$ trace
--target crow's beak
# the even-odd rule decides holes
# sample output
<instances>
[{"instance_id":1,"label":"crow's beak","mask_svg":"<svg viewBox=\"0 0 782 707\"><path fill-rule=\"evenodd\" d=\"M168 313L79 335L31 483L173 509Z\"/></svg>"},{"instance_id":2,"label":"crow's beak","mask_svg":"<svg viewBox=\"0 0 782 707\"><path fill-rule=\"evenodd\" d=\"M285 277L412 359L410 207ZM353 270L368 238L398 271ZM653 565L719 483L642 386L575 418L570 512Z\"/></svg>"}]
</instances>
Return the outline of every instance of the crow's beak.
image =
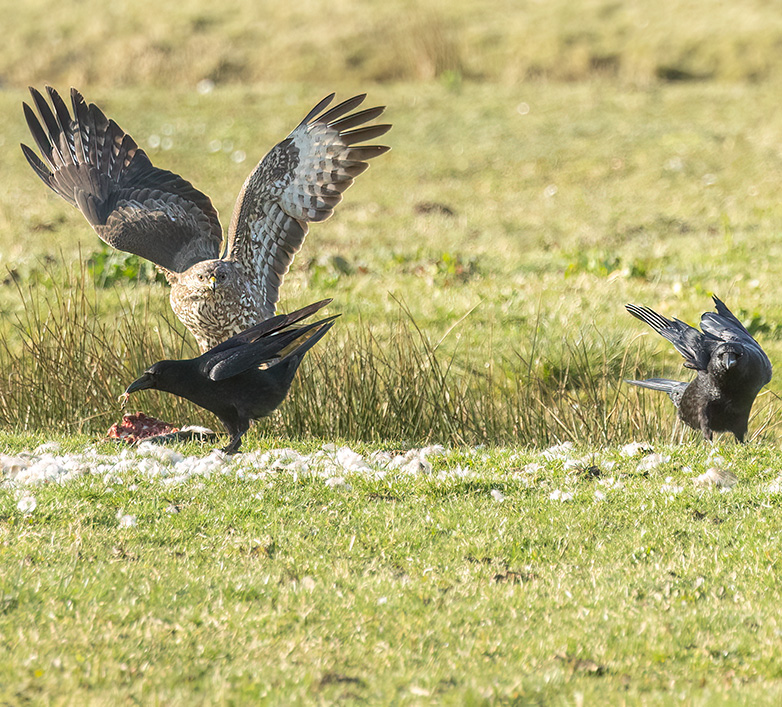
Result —
<instances>
[{"instance_id":1,"label":"crow's beak","mask_svg":"<svg viewBox=\"0 0 782 707\"><path fill-rule=\"evenodd\" d=\"M146 373L140 377L129 385L125 391L125 395L128 395L139 390L151 388L155 387L155 381L153 375Z\"/></svg>"},{"instance_id":2,"label":"crow's beak","mask_svg":"<svg viewBox=\"0 0 782 707\"><path fill-rule=\"evenodd\" d=\"M217 284L217 280L215 276L211 275L209 281L213 294L216 290Z\"/></svg>"},{"instance_id":3,"label":"crow's beak","mask_svg":"<svg viewBox=\"0 0 782 707\"><path fill-rule=\"evenodd\" d=\"M725 365L727 369L731 369L738 361L738 357L735 353L731 352L726 352L724 355L724 359Z\"/></svg>"}]
</instances>

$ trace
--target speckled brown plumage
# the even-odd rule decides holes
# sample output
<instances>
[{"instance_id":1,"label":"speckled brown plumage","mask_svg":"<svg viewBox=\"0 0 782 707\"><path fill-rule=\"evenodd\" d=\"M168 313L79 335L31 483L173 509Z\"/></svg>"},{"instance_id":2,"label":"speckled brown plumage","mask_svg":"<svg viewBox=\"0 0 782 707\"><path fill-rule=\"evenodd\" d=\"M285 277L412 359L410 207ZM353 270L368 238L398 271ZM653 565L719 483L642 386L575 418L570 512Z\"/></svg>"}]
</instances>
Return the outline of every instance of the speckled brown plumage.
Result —
<instances>
[{"instance_id":1,"label":"speckled brown plumage","mask_svg":"<svg viewBox=\"0 0 782 707\"><path fill-rule=\"evenodd\" d=\"M171 285L171 307L194 336L203 352L231 336L275 314L281 283L308 232L308 223L327 220L355 178L369 167L367 161L389 150L387 146L359 144L386 134L391 125L364 125L382 114L384 106L350 113L362 103L366 95L358 95L326 111L335 94L331 94L314 107L291 134L268 153L248 177L238 197L224 244L218 215L209 198L177 174L156 168L136 142L94 104L87 104L79 92L71 88L72 115L56 90L46 87L50 103L36 89L30 89L36 112L24 103L24 115L41 156L25 145L21 147L32 168L50 188L81 211L102 240L111 246L147 258L162 269Z\"/></svg>"}]
</instances>

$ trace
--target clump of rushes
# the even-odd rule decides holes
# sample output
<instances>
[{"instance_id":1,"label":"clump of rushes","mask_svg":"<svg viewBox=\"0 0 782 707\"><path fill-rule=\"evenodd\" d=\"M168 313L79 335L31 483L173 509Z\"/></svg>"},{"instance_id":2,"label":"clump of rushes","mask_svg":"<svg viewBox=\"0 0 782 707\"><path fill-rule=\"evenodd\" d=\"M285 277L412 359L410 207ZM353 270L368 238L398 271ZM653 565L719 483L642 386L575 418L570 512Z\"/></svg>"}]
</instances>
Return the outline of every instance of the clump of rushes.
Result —
<instances>
[{"instance_id":1,"label":"clump of rushes","mask_svg":"<svg viewBox=\"0 0 782 707\"><path fill-rule=\"evenodd\" d=\"M395 319L388 326L345 317L331 333L328 343L305 360L287 402L258 428L259 432L294 438L346 439L414 444L516 444L539 446L567 440L591 444L612 444L636 439L674 441L692 436L671 421L663 402L621 387L620 380L639 376L639 361L647 363L651 352L643 344L602 337L594 328L563 340L545 336L540 321L533 321L518 332L519 348L513 356L495 356L490 338L473 347L459 346L457 333L470 327L470 314L455 323L442 339L434 340L417 323L411 312L400 302ZM120 417L116 396L152 362L164 358L187 358L196 354L194 342L166 309L162 290L119 290L118 303L105 304L106 290L98 291L83 264L70 267L47 265L48 288L15 283L22 306L15 323L0 342L0 425L16 431L50 429L59 432L102 434ZM140 393L136 407L175 424L219 424L209 414L178 398ZM760 395L754 415L755 437L773 432L774 397Z\"/></svg>"}]
</instances>

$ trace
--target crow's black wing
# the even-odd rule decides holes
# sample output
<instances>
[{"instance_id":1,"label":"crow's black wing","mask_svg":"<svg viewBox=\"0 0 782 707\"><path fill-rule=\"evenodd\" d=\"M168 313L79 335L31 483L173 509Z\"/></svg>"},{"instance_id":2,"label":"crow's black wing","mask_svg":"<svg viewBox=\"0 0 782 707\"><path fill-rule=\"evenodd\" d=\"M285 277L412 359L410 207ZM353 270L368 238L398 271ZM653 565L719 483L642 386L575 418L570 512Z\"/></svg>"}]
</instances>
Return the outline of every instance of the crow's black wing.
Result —
<instances>
[{"instance_id":1,"label":"crow's black wing","mask_svg":"<svg viewBox=\"0 0 782 707\"><path fill-rule=\"evenodd\" d=\"M717 312L710 312L704 313L701 319L701 327L704 332L725 342L735 341L742 345L752 364L752 369L758 371L758 382L763 381L759 388L771 381L772 369L771 363L766 354L758 343L748 331L719 298L713 296Z\"/></svg>"},{"instance_id":2,"label":"crow's black wing","mask_svg":"<svg viewBox=\"0 0 782 707\"><path fill-rule=\"evenodd\" d=\"M283 330L219 353L203 365L202 370L211 380L220 381L240 374L252 368L256 368L265 363L272 365L293 355L302 356L331 328L334 319L339 315L304 326Z\"/></svg>"},{"instance_id":3,"label":"crow's black wing","mask_svg":"<svg viewBox=\"0 0 782 707\"><path fill-rule=\"evenodd\" d=\"M685 367L700 370L706 370L714 348L720 343L719 339L707 333L703 333L691 326L677 319L670 320L657 313L649 308L629 304L625 307L629 313L649 325L659 334L671 342L679 353L685 358Z\"/></svg>"},{"instance_id":4,"label":"crow's black wing","mask_svg":"<svg viewBox=\"0 0 782 707\"><path fill-rule=\"evenodd\" d=\"M209 350L201 356L205 362L217 360L214 356L275 333L304 319L331 303L333 299L329 298L306 306L291 313L277 315L261 322L233 336Z\"/></svg>"}]
</instances>

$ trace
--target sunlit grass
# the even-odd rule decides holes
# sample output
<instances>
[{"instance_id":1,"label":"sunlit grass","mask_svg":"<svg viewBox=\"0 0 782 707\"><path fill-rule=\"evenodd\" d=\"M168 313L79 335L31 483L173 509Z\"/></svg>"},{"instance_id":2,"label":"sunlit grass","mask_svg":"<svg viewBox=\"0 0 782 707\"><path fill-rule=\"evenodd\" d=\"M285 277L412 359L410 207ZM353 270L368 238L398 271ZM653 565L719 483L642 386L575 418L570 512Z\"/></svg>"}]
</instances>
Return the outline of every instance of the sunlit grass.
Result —
<instances>
[{"instance_id":1,"label":"sunlit grass","mask_svg":"<svg viewBox=\"0 0 782 707\"><path fill-rule=\"evenodd\" d=\"M304 454L347 444L364 455L428 443L449 445L427 473L364 474L346 468L330 486L304 466L257 476L261 464L177 482L150 479L137 461L65 484L0 488L0 702L371 704L760 704L780 701L778 526L779 381L758 397L747 446L726 437L709 447L678 423L667 397L623 386L623 377L688 376L672 348L623 312L629 300L694 323L717 292L750 328L776 363L782 353L782 209L782 116L778 107L780 15L769 4L590 2L446 4L306 3L104 4L33 1L6 7L0 100L0 453L24 455L50 440L89 461L120 450L102 436L121 413L115 396L153 360L195 354L195 347L168 309L168 288L124 270L94 277L85 265L100 245L81 217L35 179L16 144L29 139L20 108L25 84L76 85L134 136L158 166L179 172L212 197L226 223L238 189L252 166L324 94L369 92L368 104L388 104L391 150L357 181L331 221L314 226L281 292L285 311L328 296L342 317L304 363L287 402L246 436L245 451L292 447ZM207 414L170 396L148 393L135 401L146 411L174 423L219 424ZM692 479L715 463L731 464L739 483L730 491L697 488ZM646 469L616 447L633 439L653 443L663 458ZM576 442L566 460L541 456L540 449L561 439ZM203 461L211 446L176 446Z\"/></svg>"},{"instance_id":2,"label":"sunlit grass","mask_svg":"<svg viewBox=\"0 0 782 707\"><path fill-rule=\"evenodd\" d=\"M493 350L491 340L479 344L470 330L470 312L438 338L422 329L404 302L399 302L397 312L385 323L359 321L330 333L328 343L311 354L298 375L293 394L277 414L258 426L265 434L410 443L490 444L513 443L537 446L563 440L606 444L640 435L651 440L667 427L659 421L667 417L660 398L639 398L621 385L622 378L637 377L641 348L625 351L619 342L602 338L597 330L586 330L578 340L553 341L537 322L531 325L531 342L518 342L507 356ZM17 287L25 309L0 346L0 361L5 374L0 386L0 422L9 429L103 433L120 415L116 397L132 380L155 360L197 355L182 326L167 312L156 316L147 299L137 304L120 294L116 310L101 309L102 291L89 285L86 267L62 271L46 268L47 286ZM210 415L172 396L153 393L138 397L134 404L178 425L194 420L216 425ZM147 295L160 294L158 287Z\"/></svg>"},{"instance_id":3,"label":"sunlit grass","mask_svg":"<svg viewBox=\"0 0 782 707\"><path fill-rule=\"evenodd\" d=\"M643 85L664 81L744 80L757 82L780 77L778 47L782 32L782 21L773 4L753 0L737 5L700 0L659 2L595 0L517 3L507 0L488 0L484 3L403 0L393 3L347 1L323 9L307 3L231 0L216 6L203 2L163 5L146 0L105 6L97 0L88 0L73 6L59 6L45 0L8 4L3 15L10 30L0 51L4 82L18 87L42 79L108 87L135 85L196 86L202 79L221 84L324 81L346 84L408 80L437 80L457 92L465 81L476 80L516 85L529 80L579 81L596 77Z\"/></svg>"},{"instance_id":4,"label":"sunlit grass","mask_svg":"<svg viewBox=\"0 0 782 707\"><path fill-rule=\"evenodd\" d=\"M0 632L0 697L10 703L68 695L71 700L112 703L126 699L172 703L225 702L418 704L424 699L451 704L572 702L578 692L586 702L643 704L674 701L773 704L779 696L779 580L773 566L780 527L780 494L769 489L777 474L776 451L756 445L722 445L720 461L701 443L656 449L663 456L651 466L616 449L578 446L546 457L534 451L453 449L431 458L432 473L337 471L321 476L315 463L271 470L258 463L201 474L180 482L148 477L140 462L71 481L0 492ZM696 487L692 480L714 463L731 466L740 481L729 491ZM95 460L114 448L68 441L67 448ZM260 448L295 447L305 457L320 446L273 438ZM5 450L29 449L30 438L1 437ZM372 446L355 447L369 460ZM196 444L179 449L200 454Z\"/></svg>"}]
</instances>

